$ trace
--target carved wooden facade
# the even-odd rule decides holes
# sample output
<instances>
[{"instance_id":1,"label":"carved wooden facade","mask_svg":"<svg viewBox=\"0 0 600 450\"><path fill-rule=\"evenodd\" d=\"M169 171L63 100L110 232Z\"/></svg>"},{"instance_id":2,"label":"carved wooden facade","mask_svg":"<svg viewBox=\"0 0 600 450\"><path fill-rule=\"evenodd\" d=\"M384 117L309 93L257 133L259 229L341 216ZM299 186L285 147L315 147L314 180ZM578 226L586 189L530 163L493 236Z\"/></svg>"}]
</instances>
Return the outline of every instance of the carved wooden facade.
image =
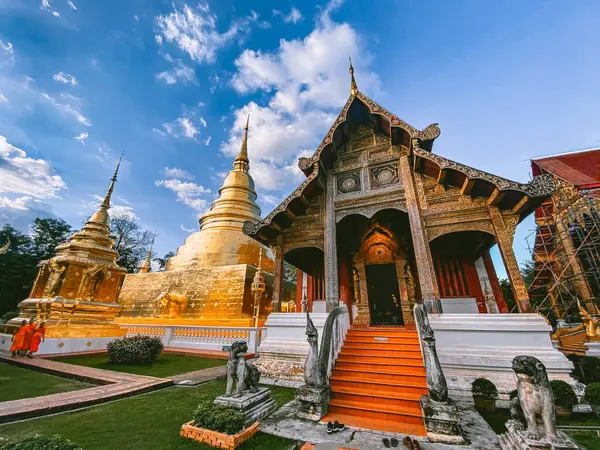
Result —
<instances>
[{"instance_id":1,"label":"carved wooden facade","mask_svg":"<svg viewBox=\"0 0 600 450\"><path fill-rule=\"evenodd\" d=\"M530 311L527 294L512 248L512 241L516 225L554 191L554 184L549 177L538 177L526 184L514 182L452 161L431 152L433 141L441 133L436 123L420 131L405 123L362 94L351 95L325 138L312 157L299 159L299 167L308 177L291 195L260 222L246 222L243 232L272 247L282 246L281 258L286 258L290 250L312 246L323 251L325 274L325 300L337 303L343 290L349 289L359 310L358 318L364 321L368 294L365 288L365 257L360 250L352 249L350 257L344 241L349 236L343 228L357 216L363 217L363 229L355 229L357 234L374 225L389 211L396 211L394 221L407 223L401 235L396 238L397 253L389 262L394 261L404 308L415 302L424 302L430 311L441 312L439 279L442 265L432 257L431 243L449 234L463 232L475 233L483 243L468 256L473 260L461 277L464 289L448 290L445 284L441 293L449 297L448 291L472 296L467 284L478 282L473 259L485 256L491 244L497 243L506 266L520 311ZM483 305L485 295L479 284L471 290L477 292ZM304 263L294 254L289 254L291 264ZM449 277L455 282L460 271ZM405 317L411 315L404 309Z\"/></svg>"}]
</instances>

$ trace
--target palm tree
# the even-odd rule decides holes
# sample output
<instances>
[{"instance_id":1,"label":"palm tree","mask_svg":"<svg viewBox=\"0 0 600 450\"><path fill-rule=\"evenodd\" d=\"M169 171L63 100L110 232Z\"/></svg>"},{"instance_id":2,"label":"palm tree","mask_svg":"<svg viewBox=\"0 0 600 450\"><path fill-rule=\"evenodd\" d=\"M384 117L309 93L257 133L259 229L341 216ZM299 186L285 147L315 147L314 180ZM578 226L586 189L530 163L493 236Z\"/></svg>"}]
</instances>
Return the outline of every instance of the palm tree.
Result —
<instances>
[{"instance_id":1,"label":"palm tree","mask_svg":"<svg viewBox=\"0 0 600 450\"><path fill-rule=\"evenodd\" d=\"M161 258L156 258L152 261L154 261L158 262L159 266L159 270L162 271L165 269L169 258L170 258L176 255L171 251L167 253Z\"/></svg>"}]
</instances>

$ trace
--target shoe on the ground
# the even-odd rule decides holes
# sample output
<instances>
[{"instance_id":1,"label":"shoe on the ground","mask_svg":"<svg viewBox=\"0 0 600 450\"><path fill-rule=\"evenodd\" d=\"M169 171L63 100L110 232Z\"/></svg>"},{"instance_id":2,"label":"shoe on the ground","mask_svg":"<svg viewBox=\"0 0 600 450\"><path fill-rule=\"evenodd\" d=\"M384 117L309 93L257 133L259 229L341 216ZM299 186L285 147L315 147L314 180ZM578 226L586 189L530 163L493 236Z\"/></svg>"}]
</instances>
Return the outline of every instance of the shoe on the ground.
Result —
<instances>
[{"instance_id":1,"label":"shoe on the ground","mask_svg":"<svg viewBox=\"0 0 600 450\"><path fill-rule=\"evenodd\" d=\"M398 447L399 441L395 438L391 438L390 440L391 446L395 448Z\"/></svg>"},{"instance_id":2,"label":"shoe on the ground","mask_svg":"<svg viewBox=\"0 0 600 450\"><path fill-rule=\"evenodd\" d=\"M413 449L413 443L410 437L409 436L405 436L402 442L405 447L409 449Z\"/></svg>"},{"instance_id":3,"label":"shoe on the ground","mask_svg":"<svg viewBox=\"0 0 600 450\"><path fill-rule=\"evenodd\" d=\"M326 430L328 434L331 434L334 430L334 424L330 421L329 420L326 426Z\"/></svg>"},{"instance_id":4,"label":"shoe on the ground","mask_svg":"<svg viewBox=\"0 0 600 450\"><path fill-rule=\"evenodd\" d=\"M346 426L343 424L341 424L336 420L333 425L333 430L334 432L338 432L342 431L346 429Z\"/></svg>"},{"instance_id":5,"label":"shoe on the ground","mask_svg":"<svg viewBox=\"0 0 600 450\"><path fill-rule=\"evenodd\" d=\"M30 353L29 352L26 356L29 358L33 359L33 355Z\"/></svg>"},{"instance_id":6,"label":"shoe on the ground","mask_svg":"<svg viewBox=\"0 0 600 450\"><path fill-rule=\"evenodd\" d=\"M382 440L384 447L389 448L391 444L389 439L387 438L383 438Z\"/></svg>"},{"instance_id":7,"label":"shoe on the ground","mask_svg":"<svg viewBox=\"0 0 600 450\"><path fill-rule=\"evenodd\" d=\"M412 442L412 448L415 450L420 450L420 446L419 442L415 439L413 439Z\"/></svg>"}]
</instances>

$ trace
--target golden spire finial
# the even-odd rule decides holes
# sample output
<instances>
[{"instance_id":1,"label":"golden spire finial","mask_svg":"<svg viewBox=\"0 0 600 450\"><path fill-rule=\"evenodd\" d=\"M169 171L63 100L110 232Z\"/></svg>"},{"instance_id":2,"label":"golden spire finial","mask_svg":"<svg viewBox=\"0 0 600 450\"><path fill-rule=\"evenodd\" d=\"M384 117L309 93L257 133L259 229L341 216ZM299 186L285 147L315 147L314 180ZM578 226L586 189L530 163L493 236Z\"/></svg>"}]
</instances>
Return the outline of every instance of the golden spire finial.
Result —
<instances>
[{"instance_id":1,"label":"golden spire finial","mask_svg":"<svg viewBox=\"0 0 600 450\"><path fill-rule=\"evenodd\" d=\"M241 146L240 152L237 157L236 156L235 162L242 161L249 163L247 147L248 135L249 124L249 120L250 114L248 114L243 138Z\"/></svg>"},{"instance_id":2,"label":"golden spire finial","mask_svg":"<svg viewBox=\"0 0 600 450\"><path fill-rule=\"evenodd\" d=\"M153 234L153 235L150 248L144 261L141 267L140 268L140 272L143 273L147 273L151 271L151 256L153 248L155 238L156 234Z\"/></svg>"},{"instance_id":3,"label":"golden spire finial","mask_svg":"<svg viewBox=\"0 0 600 450\"><path fill-rule=\"evenodd\" d=\"M93 222L108 225L109 219L108 210L110 207L110 203L115 184L117 180L117 176L124 153L123 151L119 160L112 178L109 187L105 196L101 204L98 209L90 218L88 222Z\"/></svg>"},{"instance_id":4,"label":"golden spire finial","mask_svg":"<svg viewBox=\"0 0 600 450\"><path fill-rule=\"evenodd\" d=\"M108 189L105 197L103 201L101 206L106 208L107 209L111 208L110 207L110 202L113 190L114 190L114 186L117 180L117 177L120 166L124 153L124 151L121 155L119 160L112 178L111 179L111 183Z\"/></svg>"},{"instance_id":5,"label":"golden spire finial","mask_svg":"<svg viewBox=\"0 0 600 450\"><path fill-rule=\"evenodd\" d=\"M259 249L259 258L258 269L261 270L262 270L262 244Z\"/></svg>"},{"instance_id":6,"label":"golden spire finial","mask_svg":"<svg viewBox=\"0 0 600 450\"><path fill-rule=\"evenodd\" d=\"M349 57L349 71L351 75L351 93L352 95L356 95L358 93L358 89L357 84L354 77L354 69L352 64L351 57Z\"/></svg>"}]
</instances>

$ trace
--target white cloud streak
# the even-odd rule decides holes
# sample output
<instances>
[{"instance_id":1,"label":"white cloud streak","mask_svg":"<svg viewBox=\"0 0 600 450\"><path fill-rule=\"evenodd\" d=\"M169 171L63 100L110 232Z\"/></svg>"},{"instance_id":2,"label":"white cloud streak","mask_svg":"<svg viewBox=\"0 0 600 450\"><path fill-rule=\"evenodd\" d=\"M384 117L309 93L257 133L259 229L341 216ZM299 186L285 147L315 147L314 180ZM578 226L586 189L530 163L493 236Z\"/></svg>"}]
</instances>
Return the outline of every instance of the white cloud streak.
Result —
<instances>
[{"instance_id":1,"label":"white cloud streak","mask_svg":"<svg viewBox=\"0 0 600 450\"><path fill-rule=\"evenodd\" d=\"M292 8L289 14L285 15L280 11L275 9L273 11L273 16L278 16L282 17L284 22L287 23L293 23L295 24L301 22L304 18L300 11L297 8L293 7Z\"/></svg>"},{"instance_id":2,"label":"white cloud streak","mask_svg":"<svg viewBox=\"0 0 600 450\"><path fill-rule=\"evenodd\" d=\"M208 204L208 199L202 197L205 197L211 193L211 190L203 187L192 182L187 182L177 179L167 179L163 180L158 180L155 182L156 186L164 187L176 193L176 200L190 207L200 213L206 211Z\"/></svg>"},{"instance_id":3,"label":"white cloud streak","mask_svg":"<svg viewBox=\"0 0 600 450\"><path fill-rule=\"evenodd\" d=\"M53 77L54 81L65 84L69 84L73 86L77 85L78 83L76 77L68 73L64 72L61 71L53 75Z\"/></svg>"},{"instance_id":4,"label":"white cloud streak","mask_svg":"<svg viewBox=\"0 0 600 450\"><path fill-rule=\"evenodd\" d=\"M176 178L186 180L194 180L195 177L187 171L183 169L177 168L173 168L165 167L163 171L164 175L168 178Z\"/></svg>"},{"instance_id":5,"label":"white cloud streak","mask_svg":"<svg viewBox=\"0 0 600 450\"><path fill-rule=\"evenodd\" d=\"M73 138L79 141L84 145L85 145L85 141L88 137L88 133L86 132L82 132L78 135Z\"/></svg>"},{"instance_id":6,"label":"white cloud streak","mask_svg":"<svg viewBox=\"0 0 600 450\"><path fill-rule=\"evenodd\" d=\"M69 103L61 103L55 98L46 93L41 93L41 96L53 105L57 109L62 112L72 116L80 123L86 126L92 126L92 122L80 112L79 108ZM75 96L61 94L62 97L67 98L77 103L81 100Z\"/></svg>"}]
</instances>

